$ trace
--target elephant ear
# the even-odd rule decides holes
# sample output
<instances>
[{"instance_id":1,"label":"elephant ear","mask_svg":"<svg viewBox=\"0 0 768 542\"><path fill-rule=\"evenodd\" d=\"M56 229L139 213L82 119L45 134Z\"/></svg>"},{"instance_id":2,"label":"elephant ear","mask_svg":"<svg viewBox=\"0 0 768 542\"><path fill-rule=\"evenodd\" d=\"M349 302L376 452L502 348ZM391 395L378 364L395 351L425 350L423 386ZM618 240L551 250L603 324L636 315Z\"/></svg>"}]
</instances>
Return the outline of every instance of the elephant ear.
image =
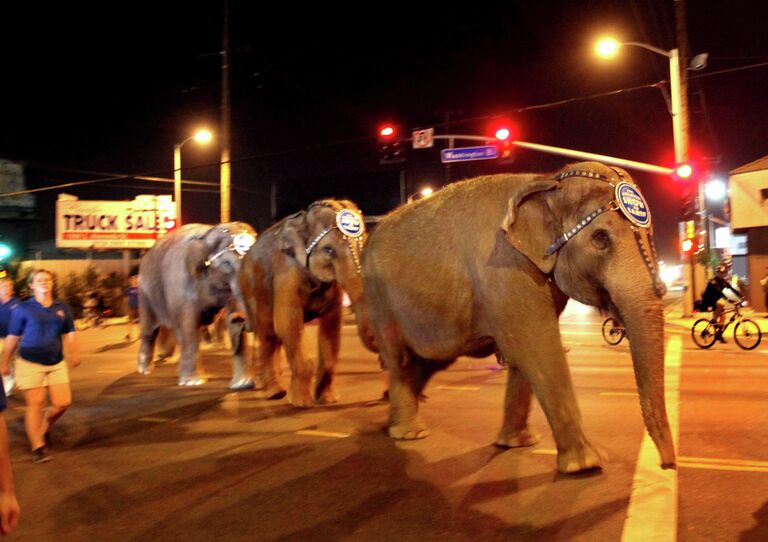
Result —
<instances>
[{"instance_id":1,"label":"elephant ear","mask_svg":"<svg viewBox=\"0 0 768 542\"><path fill-rule=\"evenodd\" d=\"M304 256L306 251L306 247L308 234L308 228L306 220L306 211L301 211L285 219L280 235L279 244L279 250L291 256L301 263L305 262Z\"/></svg>"},{"instance_id":2,"label":"elephant ear","mask_svg":"<svg viewBox=\"0 0 768 542\"><path fill-rule=\"evenodd\" d=\"M195 279L199 279L205 272L205 262L211 250L205 240L197 238L189 241L186 248L185 263L188 274Z\"/></svg>"},{"instance_id":3,"label":"elephant ear","mask_svg":"<svg viewBox=\"0 0 768 542\"><path fill-rule=\"evenodd\" d=\"M559 182L554 180L539 180L519 185L508 201L508 210L501 227L506 233L507 240L520 252L524 255L545 274L551 273L556 261L557 253L547 256L545 252L548 246L554 241L558 234L559 227L557 219L549 206L543 193L559 186Z\"/></svg>"}]
</instances>

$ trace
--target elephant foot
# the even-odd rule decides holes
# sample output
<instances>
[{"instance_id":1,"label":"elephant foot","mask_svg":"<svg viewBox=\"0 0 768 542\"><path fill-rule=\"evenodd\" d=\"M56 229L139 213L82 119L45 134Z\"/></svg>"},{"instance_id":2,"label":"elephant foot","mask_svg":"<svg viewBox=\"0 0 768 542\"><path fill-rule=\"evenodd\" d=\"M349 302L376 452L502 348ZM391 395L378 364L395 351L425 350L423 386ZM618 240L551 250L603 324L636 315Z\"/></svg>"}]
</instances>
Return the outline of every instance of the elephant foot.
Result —
<instances>
[{"instance_id":1,"label":"elephant foot","mask_svg":"<svg viewBox=\"0 0 768 542\"><path fill-rule=\"evenodd\" d=\"M314 406L314 401L311 394L295 394L291 393L293 394L289 394L289 401L294 407L301 408L310 408Z\"/></svg>"},{"instance_id":2,"label":"elephant foot","mask_svg":"<svg viewBox=\"0 0 768 542\"><path fill-rule=\"evenodd\" d=\"M422 439L428 436L429 431L423 423L419 421L407 424L405 423L390 425L388 431L389 436L394 439L401 440L413 440Z\"/></svg>"},{"instance_id":3,"label":"elephant foot","mask_svg":"<svg viewBox=\"0 0 768 542\"><path fill-rule=\"evenodd\" d=\"M237 391L254 389L255 385L253 379L246 377L237 379L233 378L230 382L229 389Z\"/></svg>"},{"instance_id":4,"label":"elephant foot","mask_svg":"<svg viewBox=\"0 0 768 542\"><path fill-rule=\"evenodd\" d=\"M332 389L327 389L318 394L317 399L317 403L324 405L334 404L339 402L339 398Z\"/></svg>"},{"instance_id":5,"label":"elephant foot","mask_svg":"<svg viewBox=\"0 0 768 542\"><path fill-rule=\"evenodd\" d=\"M137 372L142 375L149 375L151 372L151 367L140 364L139 364L137 368Z\"/></svg>"},{"instance_id":6,"label":"elephant foot","mask_svg":"<svg viewBox=\"0 0 768 542\"><path fill-rule=\"evenodd\" d=\"M192 376L179 377L177 384L179 386L187 386L191 387L200 386L206 383L206 379L197 375L190 375Z\"/></svg>"},{"instance_id":7,"label":"elephant foot","mask_svg":"<svg viewBox=\"0 0 768 542\"><path fill-rule=\"evenodd\" d=\"M573 473L602 468L602 461L596 450L590 444L585 446L565 451L559 452L557 458L557 463L558 471L562 473Z\"/></svg>"},{"instance_id":8,"label":"elephant foot","mask_svg":"<svg viewBox=\"0 0 768 542\"><path fill-rule=\"evenodd\" d=\"M502 429L495 442L496 446L508 448L523 447L528 447L537 444L540 440L540 435L532 432L527 428L514 432L508 433Z\"/></svg>"},{"instance_id":9,"label":"elephant foot","mask_svg":"<svg viewBox=\"0 0 768 542\"><path fill-rule=\"evenodd\" d=\"M267 388L259 389L257 386L257 396L259 399L272 400L278 400L284 398L287 394L286 390L277 384L273 384L273 385Z\"/></svg>"}]
</instances>

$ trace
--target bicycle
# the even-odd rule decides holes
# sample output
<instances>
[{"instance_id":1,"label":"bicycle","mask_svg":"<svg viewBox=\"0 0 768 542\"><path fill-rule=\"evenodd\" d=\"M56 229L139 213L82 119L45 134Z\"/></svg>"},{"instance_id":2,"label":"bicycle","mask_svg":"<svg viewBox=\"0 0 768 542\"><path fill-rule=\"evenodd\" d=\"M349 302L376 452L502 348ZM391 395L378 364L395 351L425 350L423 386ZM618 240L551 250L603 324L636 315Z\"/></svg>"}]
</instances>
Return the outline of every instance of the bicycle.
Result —
<instances>
[{"instance_id":1,"label":"bicycle","mask_svg":"<svg viewBox=\"0 0 768 542\"><path fill-rule=\"evenodd\" d=\"M602 335L606 343L613 346L617 345L622 341L626 334L626 331L623 325L619 321L612 317L608 317L602 324Z\"/></svg>"},{"instance_id":2,"label":"bicycle","mask_svg":"<svg viewBox=\"0 0 768 542\"><path fill-rule=\"evenodd\" d=\"M718 336L721 336L732 323L736 322L734 329L734 340L739 347L745 350L753 350L761 343L762 333L758 324L742 315L739 309L743 302L733 304L733 308L724 310L724 314L732 313L730 319L723 325L718 324L715 318L703 318L696 321L691 328L692 337L695 344L704 350L713 346Z\"/></svg>"}]
</instances>

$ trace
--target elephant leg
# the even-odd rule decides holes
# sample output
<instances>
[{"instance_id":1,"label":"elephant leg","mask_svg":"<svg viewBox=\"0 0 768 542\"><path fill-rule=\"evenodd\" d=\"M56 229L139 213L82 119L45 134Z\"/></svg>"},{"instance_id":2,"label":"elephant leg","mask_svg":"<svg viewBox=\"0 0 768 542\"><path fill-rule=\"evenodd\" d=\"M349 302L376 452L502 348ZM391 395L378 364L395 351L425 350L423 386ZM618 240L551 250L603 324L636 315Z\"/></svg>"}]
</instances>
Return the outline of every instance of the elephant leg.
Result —
<instances>
[{"instance_id":1,"label":"elephant leg","mask_svg":"<svg viewBox=\"0 0 768 542\"><path fill-rule=\"evenodd\" d=\"M539 435L531 432L528 427L528 418L531 406L532 390L530 384L516 367L509 367L504 408L504 417L501 429L496 441L496 445L504 447L516 447L531 446L539 442Z\"/></svg>"},{"instance_id":2,"label":"elephant leg","mask_svg":"<svg viewBox=\"0 0 768 542\"><path fill-rule=\"evenodd\" d=\"M314 372L311 360L307 358L304 351L303 338L304 326L303 319L291 321L282 331L283 344L288 362L292 372L288 398L292 405L302 408L307 408L314 405L311 389L312 377Z\"/></svg>"},{"instance_id":3,"label":"elephant leg","mask_svg":"<svg viewBox=\"0 0 768 542\"><path fill-rule=\"evenodd\" d=\"M148 300L144 299L140 305L139 338L140 336L139 354L137 364L137 369L140 374L146 375L150 374L152 367L154 345L159 331L159 327L154 313L150 308Z\"/></svg>"},{"instance_id":4,"label":"elephant leg","mask_svg":"<svg viewBox=\"0 0 768 542\"><path fill-rule=\"evenodd\" d=\"M140 331L140 341L138 363L138 372L141 374L146 375L151 374L154 345L160 329L159 327L153 330L149 329L149 325L145 326L142 324Z\"/></svg>"},{"instance_id":5,"label":"elephant leg","mask_svg":"<svg viewBox=\"0 0 768 542\"><path fill-rule=\"evenodd\" d=\"M172 356L175 350L177 342L176 334L169 328L161 325L157 338L157 343L159 343L160 349L158 358L158 362L164 361Z\"/></svg>"},{"instance_id":6,"label":"elephant leg","mask_svg":"<svg viewBox=\"0 0 768 542\"><path fill-rule=\"evenodd\" d=\"M226 320L231 343L233 356L232 363L232 378L229 385L229 389L238 390L252 389L255 387L253 378L248 373L246 361L247 343L247 336L245 327L245 320L242 315L232 314Z\"/></svg>"},{"instance_id":7,"label":"elephant leg","mask_svg":"<svg viewBox=\"0 0 768 542\"><path fill-rule=\"evenodd\" d=\"M274 333L266 334L262 332L259 335L258 345L255 357L256 361L254 370L255 374L255 389L260 390L260 395L269 400L283 399L287 392L280 384L278 378L277 351L281 343Z\"/></svg>"},{"instance_id":8,"label":"elephant leg","mask_svg":"<svg viewBox=\"0 0 768 542\"><path fill-rule=\"evenodd\" d=\"M318 362L314 397L319 403L330 404L338 402L334 387L334 377L339 353L342 318L341 304L339 302L334 309L321 317L318 333Z\"/></svg>"},{"instance_id":9,"label":"elephant leg","mask_svg":"<svg viewBox=\"0 0 768 542\"><path fill-rule=\"evenodd\" d=\"M556 317L553 310L551 318L536 319L533 313L530 318L538 322L536 333L531 333L520 329L518 333L501 335L497 339L497 343L504 357L515 365L530 383L546 415L556 442L558 451L557 465L560 472L571 473L600 467L601 461L596 449L589 443L583 432L581 418L559 333ZM521 389L522 385L517 378L507 386L512 388L512 401L515 402L515 394L518 394L517 405L518 411L525 391Z\"/></svg>"},{"instance_id":10,"label":"elephant leg","mask_svg":"<svg viewBox=\"0 0 768 542\"><path fill-rule=\"evenodd\" d=\"M389 428L388 432L391 438L411 440L425 438L430 433L418 413L418 399L428 377L420 376L412 364L420 359L411 359L410 353L404 348L387 344L381 347L380 352L389 373L389 397L390 405Z\"/></svg>"},{"instance_id":11,"label":"elephant leg","mask_svg":"<svg viewBox=\"0 0 768 542\"><path fill-rule=\"evenodd\" d=\"M180 322L175 331L181 345L181 353L179 361L179 372L178 385L183 386L198 386L205 383L205 379L201 377L197 371L198 344L198 323L196 318L197 314L194 310L185 310Z\"/></svg>"}]
</instances>

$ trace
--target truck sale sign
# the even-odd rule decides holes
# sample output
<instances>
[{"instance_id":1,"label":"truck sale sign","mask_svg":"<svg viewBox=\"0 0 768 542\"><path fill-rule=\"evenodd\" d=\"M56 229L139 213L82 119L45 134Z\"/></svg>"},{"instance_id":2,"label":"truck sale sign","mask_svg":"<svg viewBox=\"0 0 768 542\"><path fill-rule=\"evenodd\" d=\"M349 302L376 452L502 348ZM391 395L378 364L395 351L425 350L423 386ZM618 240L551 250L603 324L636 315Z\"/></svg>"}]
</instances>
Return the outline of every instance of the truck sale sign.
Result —
<instances>
[{"instance_id":1,"label":"truck sale sign","mask_svg":"<svg viewBox=\"0 0 768 542\"><path fill-rule=\"evenodd\" d=\"M175 213L173 201L170 196L138 196L134 201L112 201L80 200L71 196L61 195L56 204L56 247L61 248L94 249L147 249L152 247L156 240L175 227Z\"/></svg>"}]
</instances>

